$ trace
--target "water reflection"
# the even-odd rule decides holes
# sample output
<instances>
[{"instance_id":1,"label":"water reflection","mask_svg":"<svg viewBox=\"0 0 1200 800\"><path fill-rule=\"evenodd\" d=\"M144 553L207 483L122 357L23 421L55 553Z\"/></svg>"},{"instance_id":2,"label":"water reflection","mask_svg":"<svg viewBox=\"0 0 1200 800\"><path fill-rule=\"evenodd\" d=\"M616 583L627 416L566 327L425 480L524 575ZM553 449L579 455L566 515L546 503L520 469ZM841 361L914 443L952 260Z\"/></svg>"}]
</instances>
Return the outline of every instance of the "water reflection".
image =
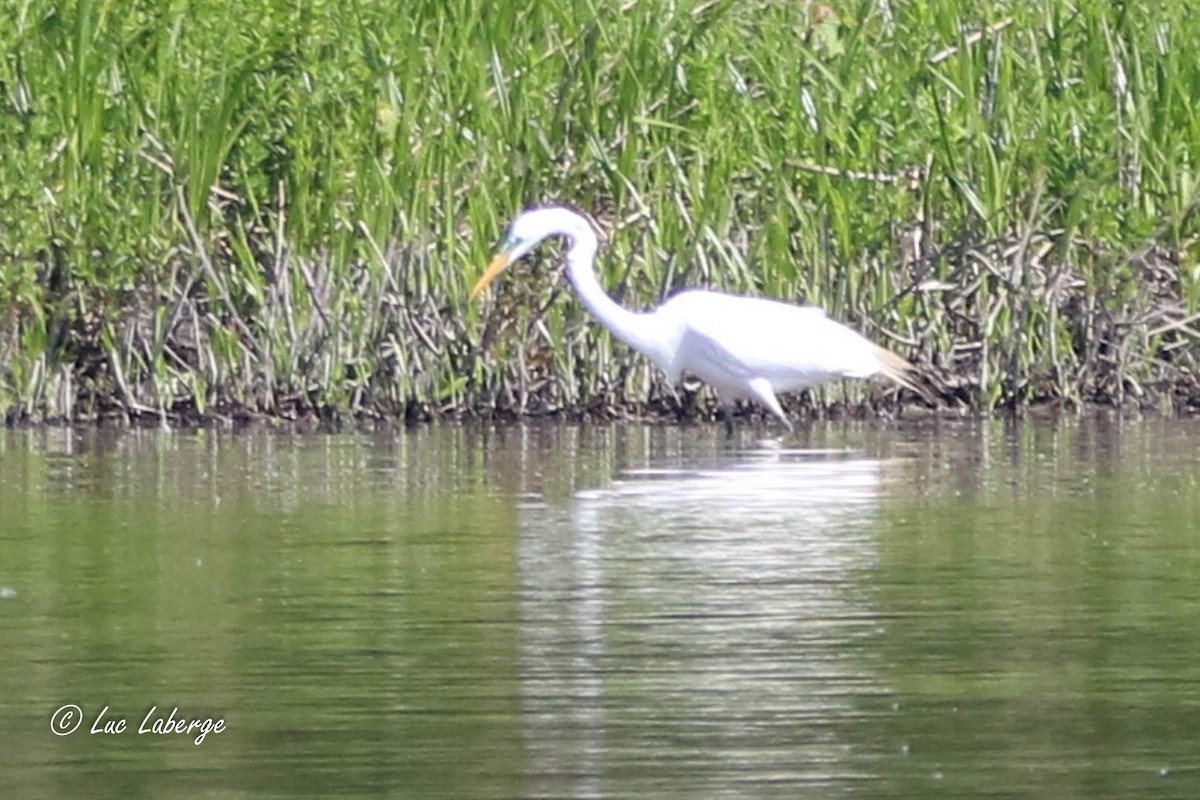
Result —
<instances>
[{"instance_id":1,"label":"water reflection","mask_svg":"<svg viewBox=\"0 0 1200 800\"><path fill-rule=\"evenodd\" d=\"M648 763L673 764L679 796L760 794L762 780L779 789L817 783L829 788L857 777L844 758L850 748L838 735L838 719L860 713L859 697L880 693L864 642L876 629L862 577L878 560L872 527L881 487L882 462L842 452L760 449L727 453L707 463L628 469L606 488L578 491L566 509L530 505L523 510L520 527L521 615L521 675L524 728L536 793L593 796L657 790Z\"/></svg>"},{"instance_id":2,"label":"water reflection","mask_svg":"<svg viewBox=\"0 0 1200 800\"><path fill-rule=\"evenodd\" d=\"M875 424L813 425L790 439L799 450L725 441L719 429L621 426L435 426L379 437L147 432L0 431L0 733L0 776L10 796L378 796L928 797L988 794L1099 798L1200 796L1196 709L1200 707L1200 546L1200 425L1176 420L1101 420L1012 425L988 420L938 427ZM228 717L229 730L200 746L144 737L53 736L47 715L66 701L139 721L151 704Z\"/></svg>"}]
</instances>

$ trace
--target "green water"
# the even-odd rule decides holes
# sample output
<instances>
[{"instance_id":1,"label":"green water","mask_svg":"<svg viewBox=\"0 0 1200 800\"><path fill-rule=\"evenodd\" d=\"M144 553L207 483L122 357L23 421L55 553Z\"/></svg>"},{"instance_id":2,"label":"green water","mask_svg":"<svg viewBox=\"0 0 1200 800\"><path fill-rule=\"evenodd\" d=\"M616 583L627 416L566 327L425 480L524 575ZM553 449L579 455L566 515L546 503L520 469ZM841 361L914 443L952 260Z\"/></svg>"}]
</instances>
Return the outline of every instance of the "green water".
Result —
<instances>
[{"instance_id":1,"label":"green water","mask_svg":"<svg viewBox=\"0 0 1200 800\"><path fill-rule=\"evenodd\" d=\"M719 427L432 427L378 437L20 431L0 432L0 779L7 797L864 797L1198 797L1200 779L1200 421L1095 419L1054 423L860 424L815 426L783 442L759 441L748 427L728 443ZM206 735L138 733L176 708L175 718L224 723Z\"/></svg>"}]
</instances>

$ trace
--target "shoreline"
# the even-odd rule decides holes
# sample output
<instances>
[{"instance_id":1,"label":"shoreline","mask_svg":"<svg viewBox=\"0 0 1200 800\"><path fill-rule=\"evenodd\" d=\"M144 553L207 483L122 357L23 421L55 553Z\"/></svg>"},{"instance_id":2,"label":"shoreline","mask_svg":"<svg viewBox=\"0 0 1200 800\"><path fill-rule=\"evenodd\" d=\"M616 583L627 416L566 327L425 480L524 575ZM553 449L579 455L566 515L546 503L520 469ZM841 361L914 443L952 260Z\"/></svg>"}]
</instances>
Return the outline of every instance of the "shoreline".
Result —
<instances>
[{"instance_id":1,"label":"shoreline","mask_svg":"<svg viewBox=\"0 0 1200 800\"><path fill-rule=\"evenodd\" d=\"M241 408L195 413L168 410L164 415L146 412L125 413L115 410L87 418L44 418L7 416L2 425L7 430L70 429L199 431L204 430L235 432L269 431L283 434L384 433L411 430L430 426L485 424L508 427L525 424L578 425L602 425L623 424L663 427L717 426L723 424L712 409L653 408L644 406L597 411L582 408L523 414L508 410L456 410L437 414L423 408L403 414L306 409L300 413L273 414ZM958 406L931 407L920 403L894 403L883 406L856 405L800 406L795 402L783 404L794 424L801 426L814 423L875 422L901 425L966 421L1001 420L1018 421L1107 417L1119 419L1200 419L1200 396L1188 402L1166 410L1159 405L1126 403L1122 406L1091 402L1077 405L1053 401L987 410ZM742 406L736 414L735 425L772 426L777 423L762 408Z\"/></svg>"}]
</instances>

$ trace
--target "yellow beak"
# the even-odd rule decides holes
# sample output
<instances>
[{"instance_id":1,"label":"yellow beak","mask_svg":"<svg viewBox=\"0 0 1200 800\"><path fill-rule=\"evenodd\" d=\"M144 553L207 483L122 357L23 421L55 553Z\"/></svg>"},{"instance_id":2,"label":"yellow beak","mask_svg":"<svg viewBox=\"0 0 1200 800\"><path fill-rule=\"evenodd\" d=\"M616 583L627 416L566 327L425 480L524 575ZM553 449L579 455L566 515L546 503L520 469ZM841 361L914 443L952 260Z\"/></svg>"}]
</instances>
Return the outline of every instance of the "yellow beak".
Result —
<instances>
[{"instance_id":1,"label":"yellow beak","mask_svg":"<svg viewBox=\"0 0 1200 800\"><path fill-rule=\"evenodd\" d=\"M494 257L489 264L483 274L472 288L469 294L469 300L473 301L481 292L483 292L494 279L510 265L511 261L509 254L506 252L501 252Z\"/></svg>"}]
</instances>

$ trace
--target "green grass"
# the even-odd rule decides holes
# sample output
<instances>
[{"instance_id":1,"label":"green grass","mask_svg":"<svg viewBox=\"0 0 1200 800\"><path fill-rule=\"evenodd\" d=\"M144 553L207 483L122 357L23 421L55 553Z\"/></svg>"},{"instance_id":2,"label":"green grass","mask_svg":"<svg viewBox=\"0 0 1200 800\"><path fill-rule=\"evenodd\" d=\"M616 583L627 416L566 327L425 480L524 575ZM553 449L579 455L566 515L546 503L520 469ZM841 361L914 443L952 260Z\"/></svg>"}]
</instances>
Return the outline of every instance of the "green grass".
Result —
<instances>
[{"instance_id":1,"label":"green grass","mask_svg":"<svg viewBox=\"0 0 1200 800\"><path fill-rule=\"evenodd\" d=\"M1047 400L1200 404L1200 261L1197 220L1200 115L1193 100L1200 13L1180 2L867 3L822 7L763 0L602 4L547 0L517 8L469 0L407 3L400 9L364 2L80 2L5 4L0 18L0 392L0 412L12 420L259 411L283 416L576 409L676 402L660 375L589 321L548 257L513 271L487 303L468 308L464 294L512 215L527 204L560 199L593 211L611 235L600 266L605 284L628 305L647 307L678 287L701 285L810 302L944 375L979 409ZM816 393L816 403L868 401L871 388L847 385Z\"/></svg>"}]
</instances>

